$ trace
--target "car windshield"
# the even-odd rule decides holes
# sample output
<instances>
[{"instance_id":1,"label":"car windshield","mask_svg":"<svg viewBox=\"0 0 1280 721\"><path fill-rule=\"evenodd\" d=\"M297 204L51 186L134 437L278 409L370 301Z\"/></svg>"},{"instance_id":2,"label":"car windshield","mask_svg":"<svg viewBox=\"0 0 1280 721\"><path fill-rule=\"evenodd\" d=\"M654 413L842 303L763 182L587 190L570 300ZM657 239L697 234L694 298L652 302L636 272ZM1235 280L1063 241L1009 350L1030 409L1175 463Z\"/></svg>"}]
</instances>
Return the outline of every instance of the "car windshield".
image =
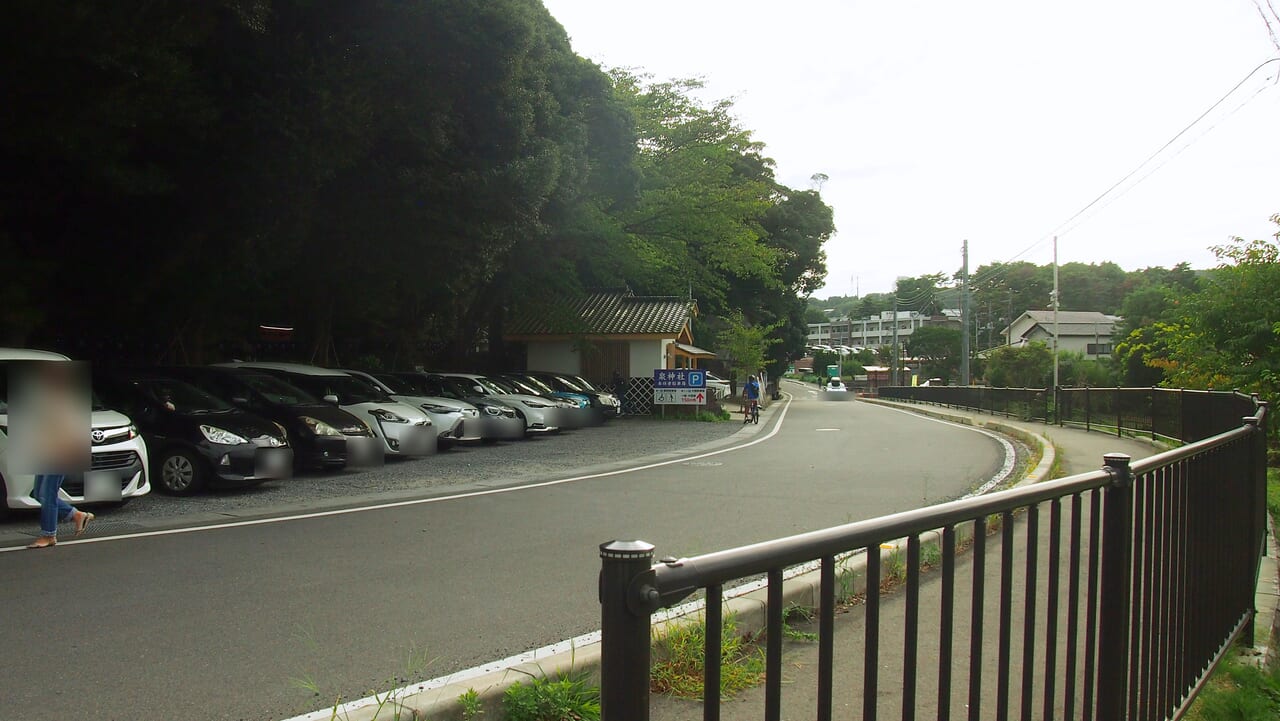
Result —
<instances>
[{"instance_id":1,"label":"car windshield","mask_svg":"<svg viewBox=\"0 0 1280 721\"><path fill-rule=\"evenodd\" d=\"M445 397L461 400L478 395L487 395L488 391L482 390L478 391L473 388L476 384L469 379L454 377L443 377L439 379L441 386L442 395Z\"/></svg>"},{"instance_id":2,"label":"car windshield","mask_svg":"<svg viewBox=\"0 0 1280 721\"><path fill-rule=\"evenodd\" d=\"M386 402L390 400L388 396L366 381L362 381L350 376L332 376L302 375L290 376L290 381L313 394L322 398L332 395L337 397L339 405L353 405L374 402Z\"/></svg>"},{"instance_id":3,"label":"car windshield","mask_svg":"<svg viewBox=\"0 0 1280 721\"><path fill-rule=\"evenodd\" d=\"M476 378L475 382L486 389L487 393L500 395L519 392L514 387L491 378L482 376Z\"/></svg>"},{"instance_id":4,"label":"car windshield","mask_svg":"<svg viewBox=\"0 0 1280 721\"><path fill-rule=\"evenodd\" d=\"M152 400L160 404L169 410L181 413L211 413L230 412L234 408L227 403L183 381L164 378L136 378L126 382L140 391Z\"/></svg>"},{"instance_id":5,"label":"car windshield","mask_svg":"<svg viewBox=\"0 0 1280 721\"><path fill-rule=\"evenodd\" d=\"M563 386L566 390L574 392L583 392L590 389L584 387L582 384L564 376L552 376L557 382Z\"/></svg>"},{"instance_id":6,"label":"car windshield","mask_svg":"<svg viewBox=\"0 0 1280 721\"><path fill-rule=\"evenodd\" d=\"M554 393L554 390L537 379L524 377L516 378L509 377L502 379L515 388L520 392L532 395L540 395Z\"/></svg>"},{"instance_id":7,"label":"car windshield","mask_svg":"<svg viewBox=\"0 0 1280 721\"><path fill-rule=\"evenodd\" d=\"M594 391L599 392L599 389L581 376L572 376L568 378L573 381L578 386L587 391Z\"/></svg>"},{"instance_id":8,"label":"car windshield","mask_svg":"<svg viewBox=\"0 0 1280 721\"><path fill-rule=\"evenodd\" d=\"M264 374L239 374L235 376L248 387L265 398L269 403L294 406L299 405L314 405L321 403L319 399L300 388L276 377Z\"/></svg>"},{"instance_id":9,"label":"car windshield","mask_svg":"<svg viewBox=\"0 0 1280 721\"><path fill-rule=\"evenodd\" d=\"M370 374L389 389L391 393L405 395L420 394L420 389L414 384L404 379L386 374Z\"/></svg>"}]
</instances>

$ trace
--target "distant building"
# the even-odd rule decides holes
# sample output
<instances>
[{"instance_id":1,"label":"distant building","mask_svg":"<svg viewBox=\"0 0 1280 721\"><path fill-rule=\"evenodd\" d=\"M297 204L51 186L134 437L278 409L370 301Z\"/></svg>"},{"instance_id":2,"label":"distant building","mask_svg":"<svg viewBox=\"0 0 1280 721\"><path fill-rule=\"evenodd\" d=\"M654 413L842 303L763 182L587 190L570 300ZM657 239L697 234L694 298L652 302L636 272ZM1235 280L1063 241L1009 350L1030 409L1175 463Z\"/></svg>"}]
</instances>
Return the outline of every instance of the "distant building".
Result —
<instances>
[{"instance_id":1,"label":"distant building","mask_svg":"<svg viewBox=\"0 0 1280 721\"><path fill-rule=\"evenodd\" d=\"M833 318L824 323L808 323L807 345L815 346L875 348L892 344L894 335L894 312L890 310L877 315L854 320L847 317ZM944 309L938 314L928 315L913 311L901 311L897 312L898 339L901 344L919 327L937 325L961 329L960 309Z\"/></svg>"},{"instance_id":2,"label":"distant building","mask_svg":"<svg viewBox=\"0 0 1280 721\"><path fill-rule=\"evenodd\" d=\"M1112 339L1116 324L1122 320L1119 316L1109 315L1094 311L1057 311L1056 316L1058 332L1058 350L1078 352L1091 359L1112 355L1114 346ZM1001 332L1008 346L1020 347L1038 341L1052 347L1055 327L1055 312L1051 310L1035 310L1025 312Z\"/></svg>"},{"instance_id":3,"label":"distant building","mask_svg":"<svg viewBox=\"0 0 1280 721\"><path fill-rule=\"evenodd\" d=\"M594 383L608 384L614 372L626 377L652 378L653 370L697 367L699 362L715 358L715 354L694 345L690 324L697 312L696 302L688 298L657 296L636 296L629 290L599 291L549 307L529 307L510 322L504 335L506 341L526 344L526 368L582 375Z\"/></svg>"}]
</instances>

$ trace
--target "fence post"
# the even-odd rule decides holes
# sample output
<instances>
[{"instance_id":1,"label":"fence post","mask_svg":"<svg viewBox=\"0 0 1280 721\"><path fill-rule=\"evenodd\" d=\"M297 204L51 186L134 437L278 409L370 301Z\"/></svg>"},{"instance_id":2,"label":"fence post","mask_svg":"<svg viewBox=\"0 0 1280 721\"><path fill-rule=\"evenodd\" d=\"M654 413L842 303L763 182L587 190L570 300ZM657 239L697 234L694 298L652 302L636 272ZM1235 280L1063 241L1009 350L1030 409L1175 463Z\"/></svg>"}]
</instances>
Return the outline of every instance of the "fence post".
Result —
<instances>
[{"instance_id":1,"label":"fence post","mask_svg":"<svg viewBox=\"0 0 1280 721\"><path fill-rule=\"evenodd\" d=\"M1116 417L1116 433L1117 437L1122 437L1123 418L1122 399L1123 390L1116 386L1114 398Z\"/></svg>"},{"instance_id":2,"label":"fence post","mask_svg":"<svg viewBox=\"0 0 1280 721\"><path fill-rule=\"evenodd\" d=\"M1130 469L1130 455L1116 453L1104 455L1104 467L1112 476L1112 481L1105 489L1102 524L1102 562L1099 596L1089 600L1099 606L1097 721L1122 721L1126 716L1128 705L1129 618L1131 598L1130 583L1132 552L1132 525L1133 479Z\"/></svg>"},{"instance_id":3,"label":"fence post","mask_svg":"<svg viewBox=\"0 0 1280 721\"><path fill-rule=\"evenodd\" d=\"M601 570L599 581L599 594L602 607L601 644L601 721L648 721L650 690L650 614L640 611L639 599L631 599L632 580L652 567L654 546L644 541L622 541L614 540L600 545Z\"/></svg>"},{"instance_id":4,"label":"fence post","mask_svg":"<svg viewBox=\"0 0 1280 721\"><path fill-rule=\"evenodd\" d=\"M1090 388L1086 384L1084 391L1085 431L1091 431L1091 407Z\"/></svg>"}]
</instances>

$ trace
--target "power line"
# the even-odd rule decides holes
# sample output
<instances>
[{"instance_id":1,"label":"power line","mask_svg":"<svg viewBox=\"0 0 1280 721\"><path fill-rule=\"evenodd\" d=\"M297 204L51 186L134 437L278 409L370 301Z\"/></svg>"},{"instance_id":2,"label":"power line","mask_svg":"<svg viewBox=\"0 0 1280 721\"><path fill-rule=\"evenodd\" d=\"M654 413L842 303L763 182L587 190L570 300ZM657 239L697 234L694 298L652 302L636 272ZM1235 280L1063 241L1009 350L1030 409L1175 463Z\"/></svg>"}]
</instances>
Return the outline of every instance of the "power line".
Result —
<instances>
[{"instance_id":1,"label":"power line","mask_svg":"<svg viewBox=\"0 0 1280 721\"><path fill-rule=\"evenodd\" d=\"M1067 233L1063 229L1070 225L1069 230L1078 227L1082 223L1072 223L1110 195L1118 188L1138 173L1221 105L1261 69L1272 63L1280 62L1280 56L1268 59L1256 66L1219 99L1123 177L1061 223L1053 230L985 274L980 274L971 279L972 284L983 283L995 279L1011 271L1010 265L1033 250L1047 242L1056 235L1061 236ZM1107 202L1107 206L1139 184L1205 135L1223 121L1220 120L1183 147L1179 151L1142 177L1118 196ZM1230 117L1264 90L1265 85L1225 117Z\"/></svg>"}]
</instances>

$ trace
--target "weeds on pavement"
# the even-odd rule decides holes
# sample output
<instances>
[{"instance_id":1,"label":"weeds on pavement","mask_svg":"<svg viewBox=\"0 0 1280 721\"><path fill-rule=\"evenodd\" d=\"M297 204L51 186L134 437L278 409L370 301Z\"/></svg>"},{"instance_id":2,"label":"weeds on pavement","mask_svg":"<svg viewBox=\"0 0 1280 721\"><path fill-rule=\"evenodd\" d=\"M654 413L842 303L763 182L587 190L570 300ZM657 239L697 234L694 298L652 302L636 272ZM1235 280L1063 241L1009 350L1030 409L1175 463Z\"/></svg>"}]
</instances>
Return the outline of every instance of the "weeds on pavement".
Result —
<instances>
[{"instance_id":1,"label":"weeds on pavement","mask_svg":"<svg viewBox=\"0 0 1280 721\"><path fill-rule=\"evenodd\" d=\"M563 673L551 678L533 678L527 682L516 682L503 693L502 704L505 721L598 721L600 717L600 689L586 681L586 674Z\"/></svg>"},{"instance_id":2,"label":"weeds on pavement","mask_svg":"<svg viewBox=\"0 0 1280 721\"><path fill-rule=\"evenodd\" d=\"M653 691L684 698L699 699L703 697L704 660L706 644L706 623L668 626L664 635L656 637L654 643L654 660L651 676L651 687ZM763 678L764 670L763 651L737 633L735 616L727 613L723 619L721 633L721 697L730 697L739 691L758 684Z\"/></svg>"}]
</instances>

